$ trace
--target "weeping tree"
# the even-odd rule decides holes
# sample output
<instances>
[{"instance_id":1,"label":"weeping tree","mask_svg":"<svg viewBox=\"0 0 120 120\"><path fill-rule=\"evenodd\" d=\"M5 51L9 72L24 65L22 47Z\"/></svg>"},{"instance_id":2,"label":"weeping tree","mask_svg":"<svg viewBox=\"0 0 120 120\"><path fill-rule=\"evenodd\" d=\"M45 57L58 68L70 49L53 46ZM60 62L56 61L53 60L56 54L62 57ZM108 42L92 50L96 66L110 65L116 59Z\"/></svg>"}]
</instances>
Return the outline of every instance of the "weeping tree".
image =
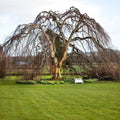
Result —
<instances>
[{"instance_id":1,"label":"weeping tree","mask_svg":"<svg viewBox=\"0 0 120 120\"><path fill-rule=\"evenodd\" d=\"M61 74L60 70L63 63L66 59L72 55L77 54L81 57L85 59L89 64L89 60L87 54L88 50L89 52L98 51L104 51L104 48L107 48L110 38L98 22L95 21L95 19L89 17L86 13L82 14L77 8L73 7L72 7L63 13L58 12L54 11L46 11L40 12L36 18L35 19L33 23L19 25L14 32L12 36L7 39L4 44L4 51L6 55L23 56L27 56L32 55L30 56L35 56L39 53L43 54L42 55L42 59L40 61L41 65L40 63L41 68L49 62L51 58L53 62L55 69L53 78L55 79L59 79L61 78ZM60 46L58 45L60 42Z\"/></svg>"}]
</instances>

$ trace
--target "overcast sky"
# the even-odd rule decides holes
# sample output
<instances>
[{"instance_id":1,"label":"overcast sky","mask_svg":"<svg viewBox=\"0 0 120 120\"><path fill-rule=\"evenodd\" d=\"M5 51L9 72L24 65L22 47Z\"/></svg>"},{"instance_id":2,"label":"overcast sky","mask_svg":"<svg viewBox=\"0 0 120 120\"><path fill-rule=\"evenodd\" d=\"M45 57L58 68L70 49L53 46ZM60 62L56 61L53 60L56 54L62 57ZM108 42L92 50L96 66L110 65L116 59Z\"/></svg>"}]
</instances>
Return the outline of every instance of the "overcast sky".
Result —
<instances>
[{"instance_id":1,"label":"overcast sky","mask_svg":"<svg viewBox=\"0 0 120 120\"><path fill-rule=\"evenodd\" d=\"M99 22L109 35L111 38L113 44L112 48L120 50L120 0L0 0L0 44L2 44L4 42L5 38L9 36L16 28L19 24L29 23L33 22L38 13L45 10L50 10L63 12L68 9L72 6L77 7L81 12L82 13L87 13L90 17L95 18L97 22Z\"/></svg>"}]
</instances>

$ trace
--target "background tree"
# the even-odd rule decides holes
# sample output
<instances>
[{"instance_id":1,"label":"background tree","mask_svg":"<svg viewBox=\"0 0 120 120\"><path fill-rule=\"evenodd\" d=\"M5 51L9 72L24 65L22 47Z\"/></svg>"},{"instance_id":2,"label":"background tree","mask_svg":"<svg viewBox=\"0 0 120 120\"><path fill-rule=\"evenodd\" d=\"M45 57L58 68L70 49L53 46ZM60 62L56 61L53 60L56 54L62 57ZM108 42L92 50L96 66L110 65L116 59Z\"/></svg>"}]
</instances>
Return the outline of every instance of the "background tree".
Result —
<instances>
[{"instance_id":1,"label":"background tree","mask_svg":"<svg viewBox=\"0 0 120 120\"><path fill-rule=\"evenodd\" d=\"M6 66L5 62L5 58L3 54L3 48L0 44L0 78L4 78L5 76L5 64Z\"/></svg>"},{"instance_id":2,"label":"background tree","mask_svg":"<svg viewBox=\"0 0 120 120\"><path fill-rule=\"evenodd\" d=\"M101 80L111 80L120 81L120 52L115 50L109 49L104 50L106 51L102 51L95 53L97 52L92 53L92 58L90 55L89 57L91 58L88 58L92 60L91 61L94 65L94 69L86 69L85 72L82 73L82 77L83 76L90 78L97 78Z\"/></svg>"},{"instance_id":3,"label":"background tree","mask_svg":"<svg viewBox=\"0 0 120 120\"><path fill-rule=\"evenodd\" d=\"M50 11L44 11L38 14L38 15L33 23L26 24L20 25L18 26L13 34L4 44L5 51L6 55L12 55L17 56L15 55L22 56L27 56L29 55L34 56L38 54L38 52L40 52L44 55L41 61L41 64L44 60L44 64L48 62L50 57L54 60L53 61L55 68L54 79L59 79L61 78L61 74L60 69L64 61L69 57L74 54L78 54L89 62L88 57L86 54L89 50L89 52L96 51L103 51L107 46L110 40L110 38L101 26L100 24L95 21L95 19L89 17L86 13L82 14L77 8L73 7L71 7L71 8L63 13L56 12ZM55 50L58 49L57 46L59 46L60 50Z\"/></svg>"}]
</instances>

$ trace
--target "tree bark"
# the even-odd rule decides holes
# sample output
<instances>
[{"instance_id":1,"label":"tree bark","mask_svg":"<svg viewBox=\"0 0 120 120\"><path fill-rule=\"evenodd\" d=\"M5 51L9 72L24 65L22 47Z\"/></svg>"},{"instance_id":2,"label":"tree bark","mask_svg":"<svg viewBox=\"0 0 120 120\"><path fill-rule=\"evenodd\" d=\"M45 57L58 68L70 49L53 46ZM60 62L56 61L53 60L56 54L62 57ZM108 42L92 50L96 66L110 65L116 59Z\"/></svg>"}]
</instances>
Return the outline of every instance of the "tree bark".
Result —
<instances>
[{"instance_id":1,"label":"tree bark","mask_svg":"<svg viewBox=\"0 0 120 120\"><path fill-rule=\"evenodd\" d=\"M53 77L54 80L60 80L61 78L60 66L55 66L55 69Z\"/></svg>"}]
</instances>

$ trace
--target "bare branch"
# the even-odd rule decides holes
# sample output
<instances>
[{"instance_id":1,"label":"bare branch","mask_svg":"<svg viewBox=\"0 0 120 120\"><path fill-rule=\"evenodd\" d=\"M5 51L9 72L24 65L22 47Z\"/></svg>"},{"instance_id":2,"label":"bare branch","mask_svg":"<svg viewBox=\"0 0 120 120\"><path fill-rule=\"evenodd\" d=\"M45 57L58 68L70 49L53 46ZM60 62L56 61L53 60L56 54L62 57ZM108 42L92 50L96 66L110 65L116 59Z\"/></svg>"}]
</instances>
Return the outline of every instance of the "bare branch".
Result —
<instances>
[{"instance_id":1,"label":"bare branch","mask_svg":"<svg viewBox=\"0 0 120 120\"><path fill-rule=\"evenodd\" d=\"M89 17L86 13L82 14L77 8L73 7L71 7L71 8L64 12L65 13L61 13L54 11L46 11L40 12L36 18L33 23L26 24L20 25L18 26L12 36L7 39L3 45L4 49L4 52L6 56L31 56L32 58L36 56L37 56L40 52L43 59L41 59L42 64L40 65L45 65L45 62L49 62L50 57L53 61L54 65L56 69L55 71L59 73L54 73L59 75L57 76L60 77L60 68L65 60L70 56L74 54L78 54L85 59L89 61L85 53L87 51L91 52L96 50L99 51L103 50L108 47L108 44L110 40L110 38L99 23L96 22L95 19ZM76 51L70 51L69 47L73 48ZM60 51L61 48L61 53Z\"/></svg>"}]
</instances>

